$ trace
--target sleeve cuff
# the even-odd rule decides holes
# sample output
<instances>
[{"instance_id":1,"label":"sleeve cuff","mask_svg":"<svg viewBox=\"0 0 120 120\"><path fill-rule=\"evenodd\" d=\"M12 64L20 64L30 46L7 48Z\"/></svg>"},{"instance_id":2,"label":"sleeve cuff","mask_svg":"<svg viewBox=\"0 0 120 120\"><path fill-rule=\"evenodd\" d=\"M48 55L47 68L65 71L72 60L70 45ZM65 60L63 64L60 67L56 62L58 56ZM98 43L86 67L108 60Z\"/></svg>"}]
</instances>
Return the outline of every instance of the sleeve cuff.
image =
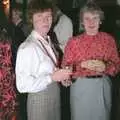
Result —
<instances>
[{"instance_id":1,"label":"sleeve cuff","mask_svg":"<svg viewBox=\"0 0 120 120\"><path fill-rule=\"evenodd\" d=\"M51 76L48 76L47 79L47 81L49 84L52 83L53 79L52 81Z\"/></svg>"}]
</instances>

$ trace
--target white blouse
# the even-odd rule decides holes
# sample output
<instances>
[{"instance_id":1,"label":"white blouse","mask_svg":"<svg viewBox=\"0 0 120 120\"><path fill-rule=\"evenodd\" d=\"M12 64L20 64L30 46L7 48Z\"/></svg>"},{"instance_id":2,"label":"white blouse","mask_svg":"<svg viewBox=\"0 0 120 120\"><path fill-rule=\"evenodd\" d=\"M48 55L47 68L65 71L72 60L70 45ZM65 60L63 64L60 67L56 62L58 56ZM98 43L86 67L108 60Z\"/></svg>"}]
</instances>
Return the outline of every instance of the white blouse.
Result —
<instances>
[{"instance_id":1,"label":"white blouse","mask_svg":"<svg viewBox=\"0 0 120 120\"><path fill-rule=\"evenodd\" d=\"M29 93L38 92L43 90L48 87L46 86L52 83L52 80L50 75L54 72L55 66L50 58L46 53L46 52L43 47L39 41L40 40L43 44L47 50L54 60L56 63L57 61L53 51L51 47L51 43L49 39L49 43L35 31L32 31L32 32L25 41L20 46L17 53L16 66L16 85L19 92L24 93Z\"/></svg>"}]
</instances>

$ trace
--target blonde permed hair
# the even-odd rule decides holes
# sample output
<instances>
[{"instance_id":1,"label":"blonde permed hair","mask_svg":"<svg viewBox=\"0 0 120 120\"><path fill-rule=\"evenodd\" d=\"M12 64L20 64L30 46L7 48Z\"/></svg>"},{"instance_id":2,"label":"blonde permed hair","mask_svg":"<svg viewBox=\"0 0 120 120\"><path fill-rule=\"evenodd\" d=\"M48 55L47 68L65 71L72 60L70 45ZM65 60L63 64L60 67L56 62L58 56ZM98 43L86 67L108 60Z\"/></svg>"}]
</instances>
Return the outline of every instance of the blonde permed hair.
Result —
<instances>
[{"instance_id":1,"label":"blonde permed hair","mask_svg":"<svg viewBox=\"0 0 120 120\"><path fill-rule=\"evenodd\" d=\"M84 13L89 12L94 14L94 13L99 15L100 17L101 22L103 19L104 21L104 13L100 7L94 2L90 2L92 1L88 2L85 6L82 6L84 7L80 9L80 15L79 13L80 19L80 23L84 22L83 21L83 17Z\"/></svg>"}]
</instances>

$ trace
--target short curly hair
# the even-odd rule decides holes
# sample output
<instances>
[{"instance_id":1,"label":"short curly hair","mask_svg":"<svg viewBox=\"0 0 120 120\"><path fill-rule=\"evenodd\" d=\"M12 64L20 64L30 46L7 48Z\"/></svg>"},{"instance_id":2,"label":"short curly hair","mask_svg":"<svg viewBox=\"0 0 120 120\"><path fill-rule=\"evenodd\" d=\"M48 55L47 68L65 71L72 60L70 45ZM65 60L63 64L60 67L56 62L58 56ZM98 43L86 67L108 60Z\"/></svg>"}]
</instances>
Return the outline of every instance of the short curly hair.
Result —
<instances>
[{"instance_id":1,"label":"short curly hair","mask_svg":"<svg viewBox=\"0 0 120 120\"><path fill-rule=\"evenodd\" d=\"M83 16L85 12L87 12L99 14L100 18L100 20L104 20L104 13L100 7L94 2L88 2L87 4L80 9L80 15L79 13L80 19L81 24L83 21Z\"/></svg>"}]
</instances>

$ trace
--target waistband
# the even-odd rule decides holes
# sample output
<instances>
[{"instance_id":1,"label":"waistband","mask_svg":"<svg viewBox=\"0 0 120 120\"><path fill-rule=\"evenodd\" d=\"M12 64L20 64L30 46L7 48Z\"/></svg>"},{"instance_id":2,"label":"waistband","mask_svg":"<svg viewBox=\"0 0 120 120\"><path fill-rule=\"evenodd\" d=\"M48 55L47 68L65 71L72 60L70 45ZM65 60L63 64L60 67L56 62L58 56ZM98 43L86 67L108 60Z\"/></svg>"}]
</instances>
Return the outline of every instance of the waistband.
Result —
<instances>
[{"instance_id":1,"label":"waistband","mask_svg":"<svg viewBox=\"0 0 120 120\"><path fill-rule=\"evenodd\" d=\"M86 76L86 78L102 78L104 76L100 75L97 75L93 76Z\"/></svg>"}]
</instances>

